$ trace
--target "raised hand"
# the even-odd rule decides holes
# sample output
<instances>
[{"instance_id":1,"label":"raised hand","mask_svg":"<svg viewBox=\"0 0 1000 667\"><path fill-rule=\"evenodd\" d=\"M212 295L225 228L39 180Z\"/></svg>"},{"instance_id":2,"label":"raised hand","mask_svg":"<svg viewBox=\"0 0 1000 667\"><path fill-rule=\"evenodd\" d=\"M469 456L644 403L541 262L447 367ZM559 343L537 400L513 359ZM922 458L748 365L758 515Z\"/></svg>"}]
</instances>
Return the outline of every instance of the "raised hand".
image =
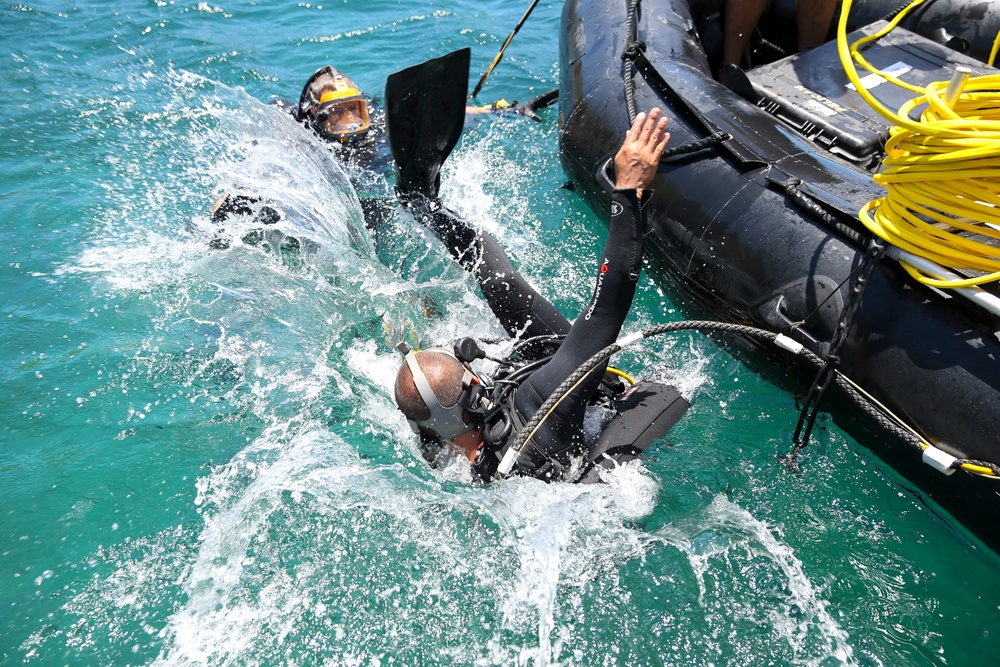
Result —
<instances>
[{"instance_id":1,"label":"raised hand","mask_svg":"<svg viewBox=\"0 0 1000 667\"><path fill-rule=\"evenodd\" d=\"M655 176L660 158L668 142L670 135L664 132L668 119L662 116L659 108L653 108L648 115L640 112L626 135L624 142L614 159L617 189L636 189L637 196L641 197L643 189L649 186Z\"/></svg>"}]
</instances>

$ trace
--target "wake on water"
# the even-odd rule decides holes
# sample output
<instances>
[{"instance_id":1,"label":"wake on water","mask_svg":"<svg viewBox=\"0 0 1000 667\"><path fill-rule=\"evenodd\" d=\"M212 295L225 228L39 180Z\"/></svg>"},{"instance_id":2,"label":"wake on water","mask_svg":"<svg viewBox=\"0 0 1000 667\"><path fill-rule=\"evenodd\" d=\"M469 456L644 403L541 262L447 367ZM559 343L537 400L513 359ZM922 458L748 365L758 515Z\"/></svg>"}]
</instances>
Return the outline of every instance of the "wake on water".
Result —
<instances>
[{"instance_id":1,"label":"wake on water","mask_svg":"<svg viewBox=\"0 0 1000 667\"><path fill-rule=\"evenodd\" d=\"M94 274L94 289L142 302L149 311L148 328L136 327L138 368L173 389L174 403L217 405L219 419L254 423L232 457L207 469L192 485L199 519L120 546L101 549L94 558L108 567L62 608L72 622L59 630L37 633L24 646L29 658L53 643L86 648L99 636L121 646L151 646L158 665L242 664L605 664L613 655L633 664L682 663L697 655L776 655L789 664L842 664L854 662L846 637L780 535L721 495L703 509L649 533L640 525L661 503L661 483L638 461L610 472L604 485L584 487L519 479L488 486L473 485L467 465L433 471L423 463L415 438L392 403L392 385L399 360L391 345L404 335L441 341L474 331L499 337L502 332L466 276L439 245L403 214L391 221L398 255L392 271L377 256L346 172L327 149L278 111L238 91L184 72L133 77L135 87L163 86L162 109L138 109L126 90L108 108L121 109L128 130L110 139L105 205L96 213L91 241L62 272ZM283 207L282 232L313 243L315 251L294 258L240 242L241 228L226 251L208 248L216 229L206 212L214 194L232 187L255 193ZM467 146L454 157L445 178L482 173L481 146ZM679 378L696 394L702 364L694 353ZM465 190L464 212L494 210L482 192ZM527 225L499 235L516 246L533 232ZM524 217L515 192L508 212L487 222ZM187 412L174 407L167 423L184 422ZM90 130L98 131L105 114L97 110Z\"/></svg>"}]
</instances>

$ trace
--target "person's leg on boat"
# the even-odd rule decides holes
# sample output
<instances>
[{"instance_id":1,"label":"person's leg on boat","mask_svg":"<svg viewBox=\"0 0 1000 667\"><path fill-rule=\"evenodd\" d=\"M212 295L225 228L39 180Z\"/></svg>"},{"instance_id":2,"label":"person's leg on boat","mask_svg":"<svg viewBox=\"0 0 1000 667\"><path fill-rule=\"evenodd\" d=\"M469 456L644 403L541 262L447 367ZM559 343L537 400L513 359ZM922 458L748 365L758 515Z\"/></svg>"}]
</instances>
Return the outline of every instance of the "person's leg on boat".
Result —
<instances>
[{"instance_id":1,"label":"person's leg on boat","mask_svg":"<svg viewBox=\"0 0 1000 667\"><path fill-rule=\"evenodd\" d=\"M796 18L798 33L798 50L802 50L822 45L826 40L837 4L837 0L797 0L796 11Z\"/></svg>"},{"instance_id":2,"label":"person's leg on boat","mask_svg":"<svg viewBox=\"0 0 1000 667\"><path fill-rule=\"evenodd\" d=\"M720 71L727 65L740 65L749 42L751 35L765 8L767 0L727 0L725 8L723 56Z\"/></svg>"},{"instance_id":3,"label":"person's leg on boat","mask_svg":"<svg viewBox=\"0 0 1000 667\"><path fill-rule=\"evenodd\" d=\"M740 66L749 43L751 36L767 5L767 0L727 0L725 8L723 54L720 68L716 75L718 81L723 82L722 71L729 65ZM837 4L837 0L796 0L797 47L799 51L823 44L826 40Z\"/></svg>"}]
</instances>

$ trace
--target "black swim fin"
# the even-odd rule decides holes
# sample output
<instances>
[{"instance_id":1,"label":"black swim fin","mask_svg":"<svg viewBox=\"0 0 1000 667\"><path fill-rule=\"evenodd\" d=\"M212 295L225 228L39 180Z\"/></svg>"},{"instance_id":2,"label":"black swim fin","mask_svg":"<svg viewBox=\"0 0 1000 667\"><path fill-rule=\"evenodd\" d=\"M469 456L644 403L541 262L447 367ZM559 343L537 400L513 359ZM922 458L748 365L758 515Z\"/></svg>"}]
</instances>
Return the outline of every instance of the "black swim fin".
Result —
<instances>
[{"instance_id":1,"label":"black swim fin","mask_svg":"<svg viewBox=\"0 0 1000 667\"><path fill-rule=\"evenodd\" d=\"M418 194L436 198L439 188L441 167L461 137L465 119L471 49L465 48L390 75L387 80L385 94L387 139L395 161L397 191L402 196Z\"/></svg>"}]
</instances>

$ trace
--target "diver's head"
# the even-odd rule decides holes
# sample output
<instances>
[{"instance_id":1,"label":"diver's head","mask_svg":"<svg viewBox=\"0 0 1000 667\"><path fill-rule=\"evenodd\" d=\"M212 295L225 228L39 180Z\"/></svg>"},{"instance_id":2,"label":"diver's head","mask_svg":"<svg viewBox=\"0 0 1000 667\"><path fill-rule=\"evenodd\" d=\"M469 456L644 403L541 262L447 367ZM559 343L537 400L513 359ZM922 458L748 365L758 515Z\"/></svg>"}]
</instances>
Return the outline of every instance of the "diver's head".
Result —
<instances>
[{"instance_id":1,"label":"diver's head","mask_svg":"<svg viewBox=\"0 0 1000 667\"><path fill-rule=\"evenodd\" d=\"M320 137L329 141L345 142L356 137L361 137L368 133L371 128L371 124L368 101L351 79L331 66L327 65L317 70L309 79L303 89L296 116L301 121L306 121Z\"/></svg>"},{"instance_id":2,"label":"diver's head","mask_svg":"<svg viewBox=\"0 0 1000 667\"><path fill-rule=\"evenodd\" d=\"M486 402L484 386L466 363L461 362L448 348L435 348L419 352L407 351L405 360L397 375L395 386L395 398L397 405L407 418L414 431L456 443L465 449L467 439L473 447L480 443Z\"/></svg>"}]
</instances>

